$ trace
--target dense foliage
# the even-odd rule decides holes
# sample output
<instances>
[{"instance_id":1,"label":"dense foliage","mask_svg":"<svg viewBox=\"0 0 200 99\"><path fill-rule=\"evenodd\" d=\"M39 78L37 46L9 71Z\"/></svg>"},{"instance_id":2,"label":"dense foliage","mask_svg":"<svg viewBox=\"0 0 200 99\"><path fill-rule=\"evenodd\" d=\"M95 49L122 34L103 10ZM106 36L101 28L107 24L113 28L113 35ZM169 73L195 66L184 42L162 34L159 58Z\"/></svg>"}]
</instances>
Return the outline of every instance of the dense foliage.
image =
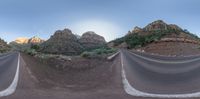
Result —
<instances>
[{"instance_id":1,"label":"dense foliage","mask_svg":"<svg viewBox=\"0 0 200 99\"><path fill-rule=\"evenodd\" d=\"M169 30L159 30L151 31L150 30L149 35L139 35L136 33L130 34L124 37L120 38L117 39L112 42L114 42L114 46L120 45L121 43L125 42L127 43L129 48L134 48L144 46L146 44L159 40L164 36L169 34L174 33L178 35L180 32L180 31L172 29L167 29Z\"/></svg>"},{"instance_id":2,"label":"dense foliage","mask_svg":"<svg viewBox=\"0 0 200 99\"><path fill-rule=\"evenodd\" d=\"M145 44L150 43L154 41L160 40L161 38L162 37L166 35L166 33L162 32L160 33L153 33L149 35L143 36L136 34L131 35L126 37L125 42L128 44L129 48L132 48L144 46Z\"/></svg>"},{"instance_id":3,"label":"dense foliage","mask_svg":"<svg viewBox=\"0 0 200 99\"><path fill-rule=\"evenodd\" d=\"M6 43L3 39L0 39L0 53L4 53L9 51L10 50L10 46L7 45L7 41Z\"/></svg>"}]
</instances>

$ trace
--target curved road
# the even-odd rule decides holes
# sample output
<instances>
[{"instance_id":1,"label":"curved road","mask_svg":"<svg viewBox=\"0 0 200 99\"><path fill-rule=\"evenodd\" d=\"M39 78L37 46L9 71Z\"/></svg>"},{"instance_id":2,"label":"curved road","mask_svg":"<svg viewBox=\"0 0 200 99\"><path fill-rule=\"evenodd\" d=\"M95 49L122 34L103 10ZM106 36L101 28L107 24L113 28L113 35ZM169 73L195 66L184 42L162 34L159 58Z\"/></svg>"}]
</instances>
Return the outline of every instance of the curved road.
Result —
<instances>
[{"instance_id":1,"label":"curved road","mask_svg":"<svg viewBox=\"0 0 200 99\"><path fill-rule=\"evenodd\" d=\"M18 78L18 74L17 70L18 72L19 62L19 53L13 52L14 53L3 54L5 55L0 55L0 96L6 96L12 94L14 92L17 85Z\"/></svg>"},{"instance_id":2,"label":"curved road","mask_svg":"<svg viewBox=\"0 0 200 99\"><path fill-rule=\"evenodd\" d=\"M200 56L180 57L173 57L159 56L153 55L137 52L132 52L125 50L121 50L122 77L122 80L125 92L132 96L141 97L174 98L187 98L200 97ZM20 57L19 53L11 53L9 54L0 55L0 96L6 96L11 94L14 92L17 85L18 78L19 64Z\"/></svg>"},{"instance_id":3,"label":"curved road","mask_svg":"<svg viewBox=\"0 0 200 99\"><path fill-rule=\"evenodd\" d=\"M129 87L132 87L138 91L146 93L150 93L151 97L154 95L158 94L164 97L168 95L175 95L179 94L183 98L185 94L189 94L192 98L192 94L191 96L190 93L195 93L200 92L200 56L180 57L171 57L157 56L143 53L135 52L130 52L126 50L121 50L121 59L123 63L122 62L126 78L130 85Z\"/></svg>"}]
</instances>

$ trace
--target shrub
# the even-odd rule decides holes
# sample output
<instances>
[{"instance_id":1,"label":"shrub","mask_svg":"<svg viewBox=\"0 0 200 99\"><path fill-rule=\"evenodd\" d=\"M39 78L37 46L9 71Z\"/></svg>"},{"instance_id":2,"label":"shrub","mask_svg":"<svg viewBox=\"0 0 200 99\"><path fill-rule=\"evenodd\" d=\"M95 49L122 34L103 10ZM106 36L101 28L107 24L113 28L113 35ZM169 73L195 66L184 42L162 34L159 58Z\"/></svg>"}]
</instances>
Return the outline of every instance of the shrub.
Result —
<instances>
[{"instance_id":1,"label":"shrub","mask_svg":"<svg viewBox=\"0 0 200 99\"><path fill-rule=\"evenodd\" d=\"M37 44L31 44L31 49L35 49L36 51L40 49L40 46Z\"/></svg>"},{"instance_id":2,"label":"shrub","mask_svg":"<svg viewBox=\"0 0 200 99\"><path fill-rule=\"evenodd\" d=\"M154 41L160 40L163 36L168 35L166 34L171 32L167 31L155 30L157 31L151 31L154 33L147 35L143 36L143 35L134 34L127 36L126 36L125 41L128 45L130 49L131 48L140 47L145 45L146 44L150 43Z\"/></svg>"},{"instance_id":3,"label":"shrub","mask_svg":"<svg viewBox=\"0 0 200 99\"><path fill-rule=\"evenodd\" d=\"M90 51L86 51L81 54L82 57L88 58L97 57L101 55L105 55L113 53L117 51L116 49L112 48L104 47L100 47L102 48L95 49Z\"/></svg>"},{"instance_id":4,"label":"shrub","mask_svg":"<svg viewBox=\"0 0 200 99\"><path fill-rule=\"evenodd\" d=\"M32 56L36 55L37 53L35 49L25 49L25 51L24 52Z\"/></svg>"},{"instance_id":5,"label":"shrub","mask_svg":"<svg viewBox=\"0 0 200 99\"><path fill-rule=\"evenodd\" d=\"M123 38L118 38L113 41L114 45L114 46L118 46L119 45L125 41L125 37L121 37Z\"/></svg>"}]
</instances>

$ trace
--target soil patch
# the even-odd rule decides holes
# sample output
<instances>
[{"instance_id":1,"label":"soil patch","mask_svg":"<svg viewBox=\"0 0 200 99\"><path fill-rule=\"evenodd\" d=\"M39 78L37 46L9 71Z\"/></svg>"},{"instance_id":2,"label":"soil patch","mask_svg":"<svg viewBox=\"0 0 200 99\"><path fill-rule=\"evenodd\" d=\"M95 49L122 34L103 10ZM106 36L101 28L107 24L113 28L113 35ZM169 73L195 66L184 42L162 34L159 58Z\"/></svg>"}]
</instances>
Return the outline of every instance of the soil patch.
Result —
<instances>
[{"instance_id":1,"label":"soil patch","mask_svg":"<svg viewBox=\"0 0 200 99\"><path fill-rule=\"evenodd\" d=\"M27 64L27 66L38 81L38 87L48 89L67 89L76 91L89 90L91 91L93 89L100 88L104 88L110 84L112 83L113 69L113 61L109 61L104 59L87 59L79 57L75 57L70 60L63 60L51 58L43 60L44 59L36 58L26 54L22 54L23 59L24 59Z\"/></svg>"}]
</instances>

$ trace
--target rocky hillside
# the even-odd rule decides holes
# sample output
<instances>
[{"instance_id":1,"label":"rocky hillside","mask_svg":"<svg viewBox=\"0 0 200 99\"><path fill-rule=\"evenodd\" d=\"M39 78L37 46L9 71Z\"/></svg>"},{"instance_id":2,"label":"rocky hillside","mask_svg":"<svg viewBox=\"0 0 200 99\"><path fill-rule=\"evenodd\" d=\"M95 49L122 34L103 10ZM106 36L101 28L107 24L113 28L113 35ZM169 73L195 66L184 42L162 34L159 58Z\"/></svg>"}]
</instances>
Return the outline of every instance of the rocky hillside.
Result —
<instances>
[{"instance_id":1,"label":"rocky hillside","mask_svg":"<svg viewBox=\"0 0 200 99\"><path fill-rule=\"evenodd\" d=\"M100 47L106 44L106 42L104 38L104 37L101 36L96 34L97 33L91 32L93 31L89 31L85 33L84 33L79 40L80 44L86 49L91 49Z\"/></svg>"},{"instance_id":2,"label":"rocky hillside","mask_svg":"<svg viewBox=\"0 0 200 99\"><path fill-rule=\"evenodd\" d=\"M60 54L65 54L69 55L78 54L81 52L82 52L83 47L79 44L77 37L73 34L71 30L67 29L63 29L65 30L59 30L54 33L54 35L53 35L46 41L41 45L40 51L45 53Z\"/></svg>"},{"instance_id":3,"label":"rocky hillside","mask_svg":"<svg viewBox=\"0 0 200 99\"><path fill-rule=\"evenodd\" d=\"M49 40L46 41L42 44L41 45L40 51L44 53L58 54L75 55L79 54L86 50L91 49L97 48L106 44L105 39L101 36L100 36L95 33L90 31L85 33L80 37L75 34L73 34L71 30L67 29L63 29L65 30L59 30L54 33L55 34L51 36Z\"/></svg>"},{"instance_id":4,"label":"rocky hillside","mask_svg":"<svg viewBox=\"0 0 200 99\"><path fill-rule=\"evenodd\" d=\"M4 40L0 39L0 53L2 53L6 52L10 50L10 48L6 42Z\"/></svg>"},{"instance_id":5,"label":"rocky hillside","mask_svg":"<svg viewBox=\"0 0 200 99\"><path fill-rule=\"evenodd\" d=\"M21 37L19 38L18 38L12 42L11 43L23 44L27 44L29 40L29 39L25 37Z\"/></svg>"},{"instance_id":6,"label":"rocky hillside","mask_svg":"<svg viewBox=\"0 0 200 99\"><path fill-rule=\"evenodd\" d=\"M31 43L35 44L39 44L44 42L44 40L36 36L35 36L31 38L30 39L25 37L21 37L16 39L17 40L15 40L10 43L24 44L33 44Z\"/></svg>"},{"instance_id":7,"label":"rocky hillside","mask_svg":"<svg viewBox=\"0 0 200 99\"><path fill-rule=\"evenodd\" d=\"M45 40L42 39L36 36L33 37L28 40L28 43L33 44L39 44L44 42Z\"/></svg>"},{"instance_id":8,"label":"rocky hillside","mask_svg":"<svg viewBox=\"0 0 200 99\"><path fill-rule=\"evenodd\" d=\"M35 36L31 38L30 39L25 37L22 37L18 38L15 40L9 43L9 44L12 48L13 50L24 51L25 49L29 49L31 46L31 45L35 44L33 45L38 44L40 44L44 42L44 40L38 37Z\"/></svg>"},{"instance_id":9,"label":"rocky hillside","mask_svg":"<svg viewBox=\"0 0 200 99\"><path fill-rule=\"evenodd\" d=\"M166 39L166 37L169 38L183 38L190 39L194 40L194 39L198 38L198 37L190 33L186 30L184 30L178 26L174 24L168 24L161 20L156 20L158 21L155 21L149 24L143 28L137 27L137 26L131 31L129 31L128 35L134 34L143 35L141 36L149 35L155 33L159 33L157 32L161 33L166 34L163 38L162 36L163 39L165 37Z\"/></svg>"},{"instance_id":10,"label":"rocky hillside","mask_svg":"<svg viewBox=\"0 0 200 99\"><path fill-rule=\"evenodd\" d=\"M195 43L199 43L199 38L195 35L191 33L186 30L185 30L174 24L168 24L161 20L157 20L149 24L143 28L137 27L136 27L131 31L128 32L127 35L121 38L119 38L109 43L109 45L116 46L114 47L136 48L144 46L153 42L164 41L177 41L186 42ZM122 43L123 45L123 46L121 45ZM127 46L124 46L125 45Z\"/></svg>"}]
</instances>

